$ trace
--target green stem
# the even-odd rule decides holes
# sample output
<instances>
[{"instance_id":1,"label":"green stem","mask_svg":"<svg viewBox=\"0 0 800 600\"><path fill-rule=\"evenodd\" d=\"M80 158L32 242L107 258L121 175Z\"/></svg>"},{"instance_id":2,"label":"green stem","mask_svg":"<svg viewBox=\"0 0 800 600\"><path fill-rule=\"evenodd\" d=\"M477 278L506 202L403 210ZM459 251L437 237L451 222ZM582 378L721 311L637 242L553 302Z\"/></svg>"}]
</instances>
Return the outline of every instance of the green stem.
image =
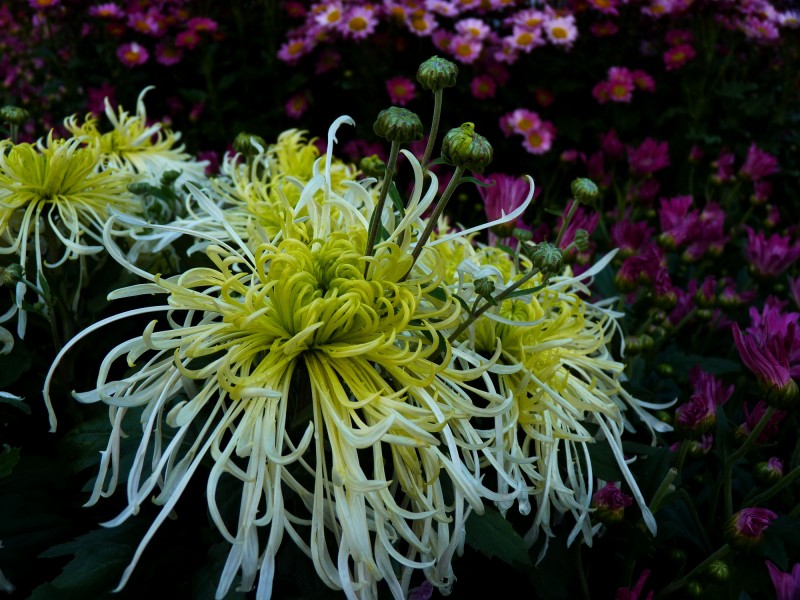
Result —
<instances>
[{"instance_id":1,"label":"green stem","mask_svg":"<svg viewBox=\"0 0 800 600\"><path fill-rule=\"evenodd\" d=\"M655 600L659 600L673 592L679 590L688 583L692 578L701 573L711 564L716 561L722 559L730 553L731 549L729 545L725 544L715 552L708 557L702 562L683 577L660 590L655 596Z\"/></svg>"},{"instance_id":2,"label":"green stem","mask_svg":"<svg viewBox=\"0 0 800 600\"><path fill-rule=\"evenodd\" d=\"M378 232L381 222L381 216L390 185L392 180L400 146L400 142L393 141L391 146L389 160L386 169L378 200L372 215L365 254L365 256L371 256L373 251ZM368 266L365 267L365 277Z\"/></svg>"},{"instance_id":3,"label":"green stem","mask_svg":"<svg viewBox=\"0 0 800 600\"><path fill-rule=\"evenodd\" d=\"M723 483L725 498L725 515L727 521L733 515L732 490L732 473L735 463L742 458L751 448L755 443L758 437L771 419L775 410L773 406L769 406L757 424L749 434L739 449L732 453L725 462L723 469Z\"/></svg>"},{"instance_id":4,"label":"green stem","mask_svg":"<svg viewBox=\"0 0 800 600\"><path fill-rule=\"evenodd\" d=\"M461 323L457 329L449 336L448 341L452 344L459 336L464 331L487 310L490 306L498 304L508 297L512 293L519 288L532 277L541 271L535 267L529 271L494 298L494 304L487 301L476 311L474 310L465 321Z\"/></svg>"},{"instance_id":5,"label":"green stem","mask_svg":"<svg viewBox=\"0 0 800 600\"><path fill-rule=\"evenodd\" d=\"M443 89L437 89L434 93L434 109L430 131L422 163L423 168L427 168L428 161L432 153L438 131L440 120L442 107Z\"/></svg>"},{"instance_id":6,"label":"green stem","mask_svg":"<svg viewBox=\"0 0 800 600\"><path fill-rule=\"evenodd\" d=\"M445 208L447 203L455 189L460 183L461 177L464 172L464 167L457 166L449 183L436 205L432 214L429 219L423 232L420 236L412 253L412 263L408 271L404 276L401 281L405 281L409 275L420 254Z\"/></svg>"},{"instance_id":7,"label":"green stem","mask_svg":"<svg viewBox=\"0 0 800 600\"><path fill-rule=\"evenodd\" d=\"M579 204L574 198L568 213L563 221L556 240L554 245L558 248L569 223L571 219L576 211Z\"/></svg>"},{"instance_id":8,"label":"green stem","mask_svg":"<svg viewBox=\"0 0 800 600\"><path fill-rule=\"evenodd\" d=\"M678 493L685 503L688 509L695 526L700 533L706 549L711 549L711 543L708 537L704 524L701 520L691 497L685 489L679 488Z\"/></svg>"},{"instance_id":9,"label":"green stem","mask_svg":"<svg viewBox=\"0 0 800 600\"><path fill-rule=\"evenodd\" d=\"M797 479L800 475L800 465L791 471L765 491L752 498L752 500L748 501L748 505L756 506L767 500L783 489L787 487Z\"/></svg>"}]
</instances>

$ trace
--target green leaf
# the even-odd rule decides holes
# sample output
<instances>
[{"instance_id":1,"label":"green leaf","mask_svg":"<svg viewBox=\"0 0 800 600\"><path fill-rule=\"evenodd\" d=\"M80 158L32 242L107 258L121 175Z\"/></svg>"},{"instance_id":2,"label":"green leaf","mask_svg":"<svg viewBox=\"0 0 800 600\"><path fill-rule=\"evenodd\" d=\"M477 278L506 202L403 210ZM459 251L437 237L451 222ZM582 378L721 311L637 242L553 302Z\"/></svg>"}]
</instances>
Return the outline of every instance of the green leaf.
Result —
<instances>
[{"instance_id":1,"label":"green leaf","mask_svg":"<svg viewBox=\"0 0 800 600\"><path fill-rule=\"evenodd\" d=\"M479 515L473 512L467 520L466 529L466 540L469 545L482 553L489 558L496 557L509 564L520 564L526 566L531 566L530 556L523 538L515 531L510 523L495 509L487 508L483 515Z\"/></svg>"},{"instance_id":2,"label":"green leaf","mask_svg":"<svg viewBox=\"0 0 800 600\"><path fill-rule=\"evenodd\" d=\"M39 558L54 558L73 555L73 559L65 565L60 574L48 583L35 589L29 600L49 600L56 597L61 598L96 598L114 588L133 555L134 547L118 540L125 539L130 523L115 528L94 530L71 541L54 546L42 553ZM52 595L54 589L58 591L57 595Z\"/></svg>"},{"instance_id":3,"label":"green leaf","mask_svg":"<svg viewBox=\"0 0 800 600\"><path fill-rule=\"evenodd\" d=\"M405 208L401 197L396 185L394 181L392 181L388 193L391 200L395 208L398 212L401 219L405 216Z\"/></svg>"},{"instance_id":4,"label":"green leaf","mask_svg":"<svg viewBox=\"0 0 800 600\"><path fill-rule=\"evenodd\" d=\"M16 342L10 353L4 355L0 355L0 389L7 389L11 384L15 382L31 368L32 362L32 357L26 346ZM7 399L1 401L8 402L17 406L29 413L30 409L25 405L13 400Z\"/></svg>"},{"instance_id":5,"label":"green leaf","mask_svg":"<svg viewBox=\"0 0 800 600\"><path fill-rule=\"evenodd\" d=\"M479 180L473 177L465 176L460 179L460 183L473 183L480 187L492 187L496 184L496 180L491 180L493 181L487 183Z\"/></svg>"},{"instance_id":6,"label":"green leaf","mask_svg":"<svg viewBox=\"0 0 800 600\"><path fill-rule=\"evenodd\" d=\"M624 478L609 443L599 442L588 444L586 446L592 465L592 469L594 476L609 481L619 481L624 479Z\"/></svg>"},{"instance_id":7,"label":"green leaf","mask_svg":"<svg viewBox=\"0 0 800 600\"><path fill-rule=\"evenodd\" d=\"M2 452L0 455L0 477L2 477L10 475L13 469L20 460L20 448L5 445Z\"/></svg>"},{"instance_id":8,"label":"green leaf","mask_svg":"<svg viewBox=\"0 0 800 600\"><path fill-rule=\"evenodd\" d=\"M768 559L785 572L791 568L790 556L796 557L800 548L800 517L781 516L774 520L764 531L764 539L758 550L763 557Z\"/></svg>"}]
</instances>

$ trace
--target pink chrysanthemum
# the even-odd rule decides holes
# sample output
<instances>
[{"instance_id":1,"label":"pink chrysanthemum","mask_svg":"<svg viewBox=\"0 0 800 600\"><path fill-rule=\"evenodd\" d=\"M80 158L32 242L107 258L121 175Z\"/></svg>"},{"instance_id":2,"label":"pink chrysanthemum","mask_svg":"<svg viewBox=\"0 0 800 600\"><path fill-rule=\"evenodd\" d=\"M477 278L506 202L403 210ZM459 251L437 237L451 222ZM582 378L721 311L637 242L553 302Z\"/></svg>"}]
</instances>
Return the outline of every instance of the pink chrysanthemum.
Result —
<instances>
[{"instance_id":1,"label":"pink chrysanthemum","mask_svg":"<svg viewBox=\"0 0 800 600\"><path fill-rule=\"evenodd\" d=\"M128 27L134 31L147 35L156 36L161 36L164 32L164 25L161 16L157 12L151 11L145 12L134 12L128 14Z\"/></svg>"},{"instance_id":2,"label":"pink chrysanthemum","mask_svg":"<svg viewBox=\"0 0 800 600\"><path fill-rule=\"evenodd\" d=\"M489 75L480 75L473 78L470 83L470 90L473 96L474 97L481 100L492 98L496 95L496 83Z\"/></svg>"},{"instance_id":3,"label":"pink chrysanthemum","mask_svg":"<svg viewBox=\"0 0 800 600\"><path fill-rule=\"evenodd\" d=\"M304 91L293 94L285 104L285 111L287 116L294 119L299 119L308 109L310 104L310 100L308 92Z\"/></svg>"},{"instance_id":4,"label":"pink chrysanthemum","mask_svg":"<svg viewBox=\"0 0 800 600\"><path fill-rule=\"evenodd\" d=\"M409 79L402 76L397 76L386 81L386 88L392 103L399 106L405 106L416 97L416 85Z\"/></svg>"},{"instance_id":5,"label":"pink chrysanthemum","mask_svg":"<svg viewBox=\"0 0 800 600\"><path fill-rule=\"evenodd\" d=\"M212 33L218 30L218 23L213 19L206 17L193 17L186 24L186 28L198 32L207 32Z\"/></svg>"},{"instance_id":6,"label":"pink chrysanthemum","mask_svg":"<svg viewBox=\"0 0 800 600\"><path fill-rule=\"evenodd\" d=\"M668 49L664 52L663 57L665 67L667 71L674 70L680 68L697 55L693 47L689 44L679 44Z\"/></svg>"},{"instance_id":7,"label":"pink chrysanthemum","mask_svg":"<svg viewBox=\"0 0 800 600\"><path fill-rule=\"evenodd\" d=\"M364 39L373 33L378 22L373 11L363 6L357 6L348 10L345 14L340 24L339 29L345 37L358 40Z\"/></svg>"},{"instance_id":8,"label":"pink chrysanthemum","mask_svg":"<svg viewBox=\"0 0 800 600\"><path fill-rule=\"evenodd\" d=\"M483 20L475 18L466 18L456 22L454 26L455 31L459 34L466 35L481 40L485 39L492 29Z\"/></svg>"},{"instance_id":9,"label":"pink chrysanthemum","mask_svg":"<svg viewBox=\"0 0 800 600\"><path fill-rule=\"evenodd\" d=\"M116 4L112 2L107 3L103 3L89 8L89 16L111 19L119 19L125 16L124 11Z\"/></svg>"},{"instance_id":10,"label":"pink chrysanthemum","mask_svg":"<svg viewBox=\"0 0 800 600\"><path fill-rule=\"evenodd\" d=\"M167 66L178 64L182 60L183 54L181 49L170 43L161 42L157 44L155 49L156 57L156 61L160 64Z\"/></svg>"},{"instance_id":11,"label":"pink chrysanthemum","mask_svg":"<svg viewBox=\"0 0 800 600\"><path fill-rule=\"evenodd\" d=\"M146 48L135 42L129 42L119 47L116 53L118 58L125 66L130 67L138 66L146 63L149 57L149 54Z\"/></svg>"},{"instance_id":12,"label":"pink chrysanthemum","mask_svg":"<svg viewBox=\"0 0 800 600\"><path fill-rule=\"evenodd\" d=\"M607 87L608 99L615 102L622 102L626 103L631 101L635 83L633 76L630 70L624 67L610 67L608 72Z\"/></svg>"},{"instance_id":13,"label":"pink chrysanthemum","mask_svg":"<svg viewBox=\"0 0 800 600\"><path fill-rule=\"evenodd\" d=\"M28 0L30 7L37 10L51 8L57 6L60 2L60 0Z\"/></svg>"},{"instance_id":14,"label":"pink chrysanthemum","mask_svg":"<svg viewBox=\"0 0 800 600\"><path fill-rule=\"evenodd\" d=\"M307 38L297 37L290 39L282 44L278 52L278 57L283 61L290 64L294 64L303 56L309 53L312 49L312 45Z\"/></svg>"},{"instance_id":15,"label":"pink chrysanthemum","mask_svg":"<svg viewBox=\"0 0 800 600\"><path fill-rule=\"evenodd\" d=\"M577 28L575 24L575 18L572 14L565 16L552 18L545 22L544 27L545 32L550 42L556 45L570 47L577 38L578 34Z\"/></svg>"},{"instance_id":16,"label":"pink chrysanthemum","mask_svg":"<svg viewBox=\"0 0 800 600\"><path fill-rule=\"evenodd\" d=\"M406 21L409 31L415 35L422 37L430 36L438 27L438 23L433 13L422 11L416 11L408 17Z\"/></svg>"},{"instance_id":17,"label":"pink chrysanthemum","mask_svg":"<svg viewBox=\"0 0 800 600\"><path fill-rule=\"evenodd\" d=\"M529 153L537 155L546 153L551 149L555 136L555 126L551 123L547 121L542 121L540 126L526 133L523 137L523 146Z\"/></svg>"},{"instance_id":18,"label":"pink chrysanthemum","mask_svg":"<svg viewBox=\"0 0 800 600\"><path fill-rule=\"evenodd\" d=\"M537 113L526 109L517 109L504 115L500 121L500 127L508 137L513 133L524 135L540 126L542 121Z\"/></svg>"},{"instance_id":19,"label":"pink chrysanthemum","mask_svg":"<svg viewBox=\"0 0 800 600\"><path fill-rule=\"evenodd\" d=\"M596 10L602 13L612 15L618 15L617 7L619 3L619 0L588 0L589 5L593 7Z\"/></svg>"},{"instance_id":20,"label":"pink chrysanthemum","mask_svg":"<svg viewBox=\"0 0 800 600\"><path fill-rule=\"evenodd\" d=\"M201 41L201 38L197 31L193 30L187 30L180 33L176 36L175 43L176 47L185 48L191 50L198 46Z\"/></svg>"},{"instance_id":21,"label":"pink chrysanthemum","mask_svg":"<svg viewBox=\"0 0 800 600\"><path fill-rule=\"evenodd\" d=\"M465 64L471 64L479 57L482 50L482 45L480 41L470 36L462 35L455 35L450 42L450 51L453 57L458 61Z\"/></svg>"},{"instance_id":22,"label":"pink chrysanthemum","mask_svg":"<svg viewBox=\"0 0 800 600\"><path fill-rule=\"evenodd\" d=\"M641 175L649 174L665 168L670 165L670 161L667 141L659 141L651 138L647 138L636 148L628 147L628 159L631 170L634 174Z\"/></svg>"},{"instance_id":23,"label":"pink chrysanthemum","mask_svg":"<svg viewBox=\"0 0 800 600\"><path fill-rule=\"evenodd\" d=\"M779 169L778 162L776 157L762 150L753 142L748 149L748 152L744 162L739 171L740 175L751 179L757 181L769 175L776 173Z\"/></svg>"},{"instance_id":24,"label":"pink chrysanthemum","mask_svg":"<svg viewBox=\"0 0 800 600\"><path fill-rule=\"evenodd\" d=\"M343 7L341 2L328 0L328 1L318 5L319 10L313 19L317 24L326 29L334 29L338 27L343 18Z\"/></svg>"},{"instance_id":25,"label":"pink chrysanthemum","mask_svg":"<svg viewBox=\"0 0 800 600\"><path fill-rule=\"evenodd\" d=\"M513 28L511 35L505 38L509 45L516 49L527 53L536 47L544 44L544 40L542 36L541 29L532 29L518 25Z\"/></svg>"}]
</instances>

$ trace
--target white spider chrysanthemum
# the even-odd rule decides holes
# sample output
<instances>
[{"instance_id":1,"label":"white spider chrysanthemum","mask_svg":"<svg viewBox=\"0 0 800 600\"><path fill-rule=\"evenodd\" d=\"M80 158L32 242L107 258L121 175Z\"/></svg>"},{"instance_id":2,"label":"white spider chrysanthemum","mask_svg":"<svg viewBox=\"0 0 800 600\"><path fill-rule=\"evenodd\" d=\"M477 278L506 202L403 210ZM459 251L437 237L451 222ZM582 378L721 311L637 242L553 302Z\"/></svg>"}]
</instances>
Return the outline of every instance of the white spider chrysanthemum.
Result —
<instances>
[{"instance_id":1,"label":"white spider chrysanthemum","mask_svg":"<svg viewBox=\"0 0 800 600\"><path fill-rule=\"evenodd\" d=\"M140 202L126 189L132 178L128 172L97 171L100 155L98 147L82 138L54 139L51 131L47 139L34 144L15 144L8 140L0 142L0 255L16 255L27 279L32 281L34 273L36 285L41 291L44 269L59 267L69 260L74 260L103 251L102 231L111 209L130 214L138 214L141 209ZM21 281L16 285L16 305L18 309L18 335L23 338L26 328L26 312L22 308L27 284Z\"/></svg>"},{"instance_id":2,"label":"white spider chrysanthemum","mask_svg":"<svg viewBox=\"0 0 800 600\"><path fill-rule=\"evenodd\" d=\"M404 218L391 223L389 238L376 245L374 256L364 256L374 194L352 181L342 197L332 190L330 172L333 135L342 118L332 126L328 156L319 158L294 207L285 201L283 223L274 237L246 243L227 225L230 242L213 242L205 249L211 264L167 279L141 271L115 250L115 258L150 282L110 294L112 298L165 293L166 304L132 311L89 327L80 337L120 318L157 311L165 311L167 328L158 331L154 320L140 337L118 344L103 361L95 390L74 394L79 401L109 403L113 429L90 504L113 492L117 481L123 418L131 409L141 407L142 439L128 478L128 508L109 525L124 521L155 493L162 510L144 538L120 585L125 583L149 540L174 507L204 458L214 461L207 483L209 514L232 547L216 593L222 598L239 571L243 591L257 585L257 598L270 597L276 553L286 536L307 553L324 583L352 598L378 598L377 583L384 580L395 599L405 598L415 570L446 592L453 580L451 559L463 542L464 524L470 510L483 511L483 502L507 498L482 486L486 442L472 424L474 419L491 419L508 409L511 400L496 393L489 373L494 359L451 348L444 333L456 327L462 309L442 284L446 265L429 249L425 262L434 268L413 268L410 250L423 214L438 187L434 176L425 190L421 165L408 153L417 180ZM222 477L240 481L241 499L236 528L231 529L215 498ZM121 380L107 380L113 363L123 357L139 370ZM204 211L225 222L220 209L198 189L192 190ZM60 352L46 381L45 396L56 364L78 338Z\"/></svg>"},{"instance_id":3,"label":"white spider chrysanthemum","mask_svg":"<svg viewBox=\"0 0 800 600\"><path fill-rule=\"evenodd\" d=\"M81 125L76 115L66 118L64 124L66 129L76 137L83 136L91 144L97 144L103 158L99 168L129 171L139 179L158 187L165 172L174 171L181 173L174 183L178 189L188 181L201 186L206 180L205 169L209 162L195 160L179 142L182 135L166 127L161 122L149 123L143 97L154 87L148 86L140 94L137 101L135 114L130 114L120 106L116 112L105 98L105 115L111 127L107 132L99 131L97 117L89 113Z\"/></svg>"},{"instance_id":4,"label":"white spider chrysanthemum","mask_svg":"<svg viewBox=\"0 0 800 600\"><path fill-rule=\"evenodd\" d=\"M620 314L584 299L590 294L586 283L610 261L615 253L610 253L578 278L565 275L553 277L543 287L541 275L536 275L521 288L531 290L529 294L503 301L495 311L488 312L471 327L469 344L479 352L490 352L502 345L502 354L496 364L511 367L497 376L500 392L515 398L510 410L496 417L494 442L497 460L525 492L517 497L521 513L528 513L531 498L537 506L527 540L533 542L541 530L549 537L553 535L551 524L554 514L572 513L576 522L568 541L582 532L588 545L598 526L592 527L589 518L594 479L588 447L600 439L607 442L626 481L634 494L649 529L655 533L655 523L622 454L621 434L626 425L625 411L632 409L651 428L665 430L670 428L642 410L663 407L643 404L626 393L621 384L624 365L610 356L609 343L619 327L616 320ZM467 300L474 291L473 277L477 274L496 278L498 293L510 285L522 275L508 255L494 248L486 248L461 264L462 294ZM498 490L505 491L508 485L498 476ZM533 266L523 257L522 266L528 271ZM508 509L512 502L506 502L500 508Z\"/></svg>"},{"instance_id":5,"label":"white spider chrysanthemum","mask_svg":"<svg viewBox=\"0 0 800 600\"><path fill-rule=\"evenodd\" d=\"M151 496L162 507L120 582L123 587L153 535L174 508L204 459L213 462L205 487L210 516L231 547L216 593L222 598L239 572L242 591L255 587L257 599L270 598L278 548L287 537L309 556L322 582L352 599L377 599L379 581L398 600L407 596L412 577L417 571L446 594L453 580L452 558L462 547L467 514L491 501L505 513L516 501L524 514L536 504L529 541L567 512L577 520L570 538L582 533L590 543L589 503L594 482L587 444L606 439L651 528L655 525L622 455L620 437L628 407L653 421L622 388L622 364L612 359L608 345L617 328L617 313L585 300L586 282L611 259L607 257L581 277L534 274L530 261L513 262L497 251L472 247L471 234L494 225L517 221L532 200L534 186L514 213L470 230L454 232L442 220L415 263L414 252L426 223L422 217L437 197L438 181L405 149L415 182L404 208L386 207L374 252L366 256L368 233L378 197L375 179L355 181L356 172L332 159L336 129L351 119L343 116L330 127L326 156L320 156L294 131L244 165L231 161L224 176L203 191L192 185L192 219L152 228L168 234L197 236L210 264L167 278L138 269L112 242L117 219L133 227L143 223L119 214L107 223L103 238L115 259L148 282L111 293L111 298L164 294L165 303L129 311L96 324L65 345L48 373L44 392L55 428L48 385L60 360L81 338L119 319L156 312L165 312L164 325L153 320L139 337L120 343L103 359L95 390L74 394L79 401L109 404L112 432L89 504L113 492L119 479L121 426L131 411L141 419L142 437L127 479L128 508L108 525L131 518ZM501 291L523 277L520 265L532 276L512 298L481 314L467 314L482 301L474 286L478 277L490 277ZM217 490L225 478L242 490L237 514L230 516L217 504ZM134 372L116 381L109 375L122 357Z\"/></svg>"}]
</instances>

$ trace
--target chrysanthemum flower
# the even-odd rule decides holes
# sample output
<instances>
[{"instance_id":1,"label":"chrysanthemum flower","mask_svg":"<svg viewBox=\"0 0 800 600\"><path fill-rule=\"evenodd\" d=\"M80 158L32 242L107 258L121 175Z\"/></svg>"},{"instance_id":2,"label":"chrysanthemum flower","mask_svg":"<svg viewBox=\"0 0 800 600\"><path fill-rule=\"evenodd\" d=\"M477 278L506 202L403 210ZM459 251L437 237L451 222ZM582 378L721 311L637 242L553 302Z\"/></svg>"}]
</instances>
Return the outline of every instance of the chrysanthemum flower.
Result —
<instances>
[{"instance_id":1,"label":"chrysanthemum flower","mask_svg":"<svg viewBox=\"0 0 800 600\"><path fill-rule=\"evenodd\" d=\"M122 343L109 353L100 370L96 390L74 395L79 401L109 403L113 430L90 504L114 491L118 477L118 445L125 413L141 407L142 439L128 479L128 507L111 525L131 517L152 495L163 508L142 541L120 584L124 585L152 536L171 512L203 460L213 459L207 483L209 515L232 547L216 595L222 598L240 570L242 591L252 589L258 576L256 598L269 598L276 554L285 536L307 553L325 584L354 598L377 598L377 582L384 579L394 598L406 598L412 571L423 570L428 581L446 590L452 581L450 561L463 537L463 525L470 510L482 511L483 500L504 498L481 484L485 440L469 419L495 416L507 410L511 400L496 393L486 372L493 360L450 347L445 334L456 326L462 310L443 283L446 268L431 247L422 252L420 267L412 269L411 249L420 220L439 188L434 175L428 173L428 185L418 162L407 152L416 183L403 218L385 217L389 237L376 245L374 256L364 256L374 196L357 182L347 181L345 197L334 193L331 178L333 134L341 119L331 130L326 158L319 157L294 209L285 201L282 227L276 235L244 243L229 226L231 242L208 245L209 265L169 278L144 273L115 251L115 259L150 282L111 294L114 298L164 293L166 304L134 310L89 327L83 335L131 314L166 312L166 329L153 320L141 336ZM239 481L242 501L234 530L217 503L216 491L222 479ZM122 356L139 370L119 380L109 380L109 367ZM201 191L192 188L202 208L222 222L225 216Z\"/></svg>"},{"instance_id":2,"label":"chrysanthemum flower","mask_svg":"<svg viewBox=\"0 0 800 600\"><path fill-rule=\"evenodd\" d=\"M168 171L178 171L180 175L174 184L179 187L188 180L200 184L206 180L204 169L207 163L194 160L179 143L181 136L180 132L174 132L160 123L149 123L143 97L154 87L145 87L138 97L135 114L128 113L120 106L116 112L106 99L105 106L105 115L112 128L109 132L101 133L95 115L89 114L82 125L74 114L65 120L65 128L75 136L84 136L88 143L97 145L102 156L102 168L126 171L154 185L159 185L163 174Z\"/></svg>"},{"instance_id":3,"label":"chrysanthemum flower","mask_svg":"<svg viewBox=\"0 0 800 600\"><path fill-rule=\"evenodd\" d=\"M651 407L634 400L621 386L620 379L624 365L611 357L608 344L618 327L616 319L619 315L599 304L592 304L582 299L581 292L588 292L582 280L588 280L611 260L613 252L579 277L571 277L569 272L552 278L544 288L541 274L536 275L521 289L531 289L530 295L503 301L495 312L488 312L470 328L470 342L478 352L492 352L502 348L502 355L493 371L497 373L500 393L514 399L511 409L495 418L494 458L504 467L498 470L497 490L510 493L515 489L520 512L527 514L532 499L537 509L527 538L534 541L541 531L552 537L551 520L554 513L572 513L576 521L569 540L582 533L587 542L591 542L592 532L588 517L594 484L587 445L596 441L586 424L596 423L600 437L608 443L650 529L655 530L655 522L624 459L620 437L626 422L623 412L629 408L635 411L652 430L670 429L643 410ZM500 250L486 247L478 258L462 264L463 280L471 284L476 274L493 273L497 290L505 289L521 276L512 260ZM513 502L500 503L501 508L509 509ZM462 296L474 286L462 286ZM502 473L510 475L510 479L502 479Z\"/></svg>"},{"instance_id":4,"label":"chrysanthemum flower","mask_svg":"<svg viewBox=\"0 0 800 600\"><path fill-rule=\"evenodd\" d=\"M0 143L0 254L18 255L25 277L41 289L45 267L52 268L62 265L67 261L102 252L104 248L101 233L112 208L131 215L141 212L140 203L126 190L132 176L127 172L98 171L101 155L96 144L85 145L83 138L54 139L51 132L47 139L36 144L14 144L7 140ZM19 310L18 335L23 338L26 326L26 312L22 309L26 287L24 281L16 285L16 303ZM34 257L28 256L32 246Z\"/></svg>"},{"instance_id":5,"label":"chrysanthemum flower","mask_svg":"<svg viewBox=\"0 0 800 600\"><path fill-rule=\"evenodd\" d=\"M144 64L149 58L149 53L146 48L135 42L131 42L124 44L117 49L117 55L119 59L125 66L132 67Z\"/></svg>"}]
</instances>

